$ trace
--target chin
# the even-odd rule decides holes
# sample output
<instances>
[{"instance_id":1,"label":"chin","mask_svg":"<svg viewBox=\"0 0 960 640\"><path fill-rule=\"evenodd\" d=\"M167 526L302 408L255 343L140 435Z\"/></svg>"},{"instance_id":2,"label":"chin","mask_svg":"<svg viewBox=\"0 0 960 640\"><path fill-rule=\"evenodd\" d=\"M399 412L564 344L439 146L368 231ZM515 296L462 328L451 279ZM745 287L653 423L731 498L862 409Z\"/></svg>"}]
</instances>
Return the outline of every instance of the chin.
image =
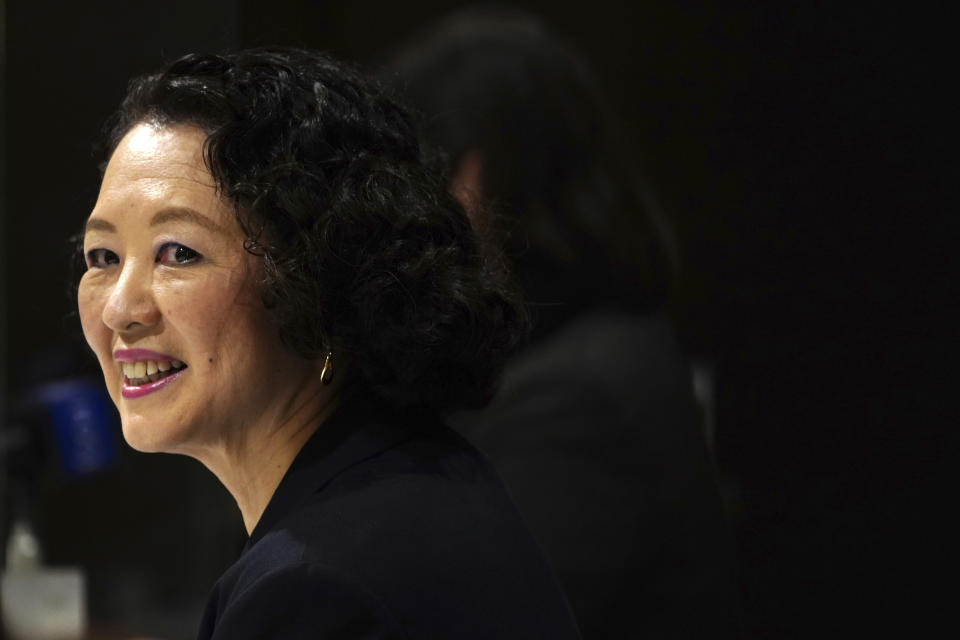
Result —
<instances>
[{"instance_id":1,"label":"chin","mask_svg":"<svg viewBox=\"0 0 960 640\"><path fill-rule=\"evenodd\" d=\"M140 417L129 417L123 416L121 420L123 437L127 444L136 451L144 453L177 453L183 440L183 434L178 429L170 429L168 425L152 423Z\"/></svg>"},{"instance_id":2,"label":"chin","mask_svg":"<svg viewBox=\"0 0 960 640\"><path fill-rule=\"evenodd\" d=\"M163 451L163 447L162 442L157 439L155 434L150 434L146 428L142 426L128 426L128 421L123 421L122 431L124 439L129 446L135 450L144 453L154 453Z\"/></svg>"}]
</instances>

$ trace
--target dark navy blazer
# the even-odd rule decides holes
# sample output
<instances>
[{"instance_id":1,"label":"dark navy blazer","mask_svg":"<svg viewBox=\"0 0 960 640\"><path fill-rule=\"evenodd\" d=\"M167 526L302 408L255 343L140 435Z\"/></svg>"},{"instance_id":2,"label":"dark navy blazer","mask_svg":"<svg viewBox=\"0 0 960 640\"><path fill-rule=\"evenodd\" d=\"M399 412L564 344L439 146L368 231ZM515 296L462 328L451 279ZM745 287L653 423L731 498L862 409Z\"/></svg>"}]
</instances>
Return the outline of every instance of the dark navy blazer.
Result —
<instances>
[{"instance_id":1,"label":"dark navy blazer","mask_svg":"<svg viewBox=\"0 0 960 640\"><path fill-rule=\"evenodd\" d=\"M475 449L435 418L422 415L402 418L374 403L356 399L347 402L322 426L299 453L269 503L238 560L216 583L204 614L198 638L224 640L265 639L338 639L385 638L462 640L508 638L564 640L580 637L561 591L497 476Z\"/></svg>"}]
</instances>

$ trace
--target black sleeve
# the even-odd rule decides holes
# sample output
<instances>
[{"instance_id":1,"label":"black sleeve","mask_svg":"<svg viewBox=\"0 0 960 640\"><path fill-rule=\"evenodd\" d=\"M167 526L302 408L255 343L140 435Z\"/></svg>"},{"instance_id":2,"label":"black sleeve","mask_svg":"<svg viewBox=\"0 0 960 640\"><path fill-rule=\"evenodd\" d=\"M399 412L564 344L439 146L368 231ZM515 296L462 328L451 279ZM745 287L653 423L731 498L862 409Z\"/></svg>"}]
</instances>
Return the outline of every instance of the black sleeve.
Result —
<instances>
[{"instance_id":1,"label":"black sleeve","mask_svg":"<svg viewBox=\"0 0 960 640\"><path fill-rule=\"evenodd\" d=\"M200 638L208 637L214 640L265 640L279 638L286 640L399 640L407 637L390 614L376 598L355 581L323 565L311 564L297 564L278 568L262 576L227 603L218 616L209 636L201 631Z\"/></svg>"}]
</instances>

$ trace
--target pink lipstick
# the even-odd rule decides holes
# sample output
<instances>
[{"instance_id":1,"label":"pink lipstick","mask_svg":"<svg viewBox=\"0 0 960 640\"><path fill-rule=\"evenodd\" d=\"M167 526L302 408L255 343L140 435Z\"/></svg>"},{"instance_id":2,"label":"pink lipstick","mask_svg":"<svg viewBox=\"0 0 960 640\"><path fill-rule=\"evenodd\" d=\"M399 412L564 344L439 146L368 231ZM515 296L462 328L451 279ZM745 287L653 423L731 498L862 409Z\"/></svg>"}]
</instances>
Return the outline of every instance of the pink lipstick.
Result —
<instances>
[{"instance_id":1,"label":"pink lipstick","mask_svg":"<svg viewBox=\"0 0 960 640\"><path fill-rule=\"evenodd\" d=\"M144 396L160 389L178 379L186 370L185 368L158 380L141 385L132 385L125 382L122 388L122 396L126 398L138 398Z\"/></svg>"}]
</instances>

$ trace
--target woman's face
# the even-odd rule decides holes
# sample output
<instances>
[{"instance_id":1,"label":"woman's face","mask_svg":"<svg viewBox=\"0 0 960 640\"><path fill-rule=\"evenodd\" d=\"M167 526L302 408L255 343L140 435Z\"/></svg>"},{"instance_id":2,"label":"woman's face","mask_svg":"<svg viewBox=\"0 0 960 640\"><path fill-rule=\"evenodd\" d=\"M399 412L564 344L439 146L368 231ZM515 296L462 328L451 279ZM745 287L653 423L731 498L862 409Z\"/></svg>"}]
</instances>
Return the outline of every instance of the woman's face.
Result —
<instances>
[{"instance_id":1,"label":"woman's face","mask_svg":"<svg viewBox=\"0 0 960 640\"><path fill-rule=\"evenodd\" d=\"M296 357L282 346L274 325L260 298L261 260L243 249L244 238L229 203L219 198L201 154L206 134L191 126L159 127L143 124L134 127L122 140L108 163L97 202L85 228L84 246L87 268L79 286L78 301L83 331L102 368L109 393L119 410L125 439L136 450L193 453L228 442L266 414L291 389L312 375L314 364Z\"/></svg>"}]
</instances>

